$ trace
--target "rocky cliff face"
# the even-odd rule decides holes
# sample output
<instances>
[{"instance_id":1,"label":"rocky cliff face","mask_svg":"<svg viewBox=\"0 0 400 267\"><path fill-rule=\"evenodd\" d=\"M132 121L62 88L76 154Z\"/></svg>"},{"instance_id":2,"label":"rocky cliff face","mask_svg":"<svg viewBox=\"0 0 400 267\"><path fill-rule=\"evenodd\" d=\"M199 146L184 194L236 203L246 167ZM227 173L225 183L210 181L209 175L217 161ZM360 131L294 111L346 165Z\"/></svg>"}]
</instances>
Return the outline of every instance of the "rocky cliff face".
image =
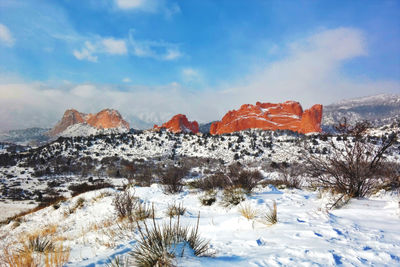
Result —
<instances>
[{"instance_id":1,"label":"rocky cliff face","mask_svg":"<svg viewBox=\"0 0 400 267\"><path fill-rule=\"evenodd\" d=\"M276 104L272 103L263 103L257 102L256 105L247 104L243 105L237 110L230 111L223 117L221 121L212 124L210 130L210 134L218 134L229 133L253 128L267 130L292 130L300 133L321 132L322 105L315 105L309 109L304 111L298 102L290 101Z\"/></svg>"},{"instance_id":2,"label":"rocky cliff face","mask_svg":"<svg viewBox=\"0 0 400 267\"><path fill-rule=\"evenodd\" d=\"M74 109L69 109L64 113L63 117L60 122L51 129L48 133L49 136L57 136L71 126L80 123L87 124L98 129L123 128L129 129L129 125L122 117L118 111L110 109L105 109L95 114L87 114L81 113Z\"/></svg>"},{"instance_id":3,"label":"rocky cliff face","mask_svg":"<svg viewBox=\"0 0 400 267\"><path fill-rule=\"evenodd\" d=\"M120 127L129 129L129 124L124 120L123 119L119 112L115 110L105 109L96 114L88 114L86 117L86 122L90 125L99 129L103 129L116 128Z\"/></svg>"},{"instance_id":4,"label":"rocky cliff face","mask_svg":"<svg viewBox=\"0 0 400 267\"><path fill-rule=\"evenodd\" d=\"M199 131L199 126L197 122L198 121L194 121L190 122L185 115L181 114L179 114L172 117L169 121L165 123L160 126L156 125L154 125L154 129L158 130L162 128L164 128L174 133L187 132L198 133Z\"/></svg>"}]
</instances>

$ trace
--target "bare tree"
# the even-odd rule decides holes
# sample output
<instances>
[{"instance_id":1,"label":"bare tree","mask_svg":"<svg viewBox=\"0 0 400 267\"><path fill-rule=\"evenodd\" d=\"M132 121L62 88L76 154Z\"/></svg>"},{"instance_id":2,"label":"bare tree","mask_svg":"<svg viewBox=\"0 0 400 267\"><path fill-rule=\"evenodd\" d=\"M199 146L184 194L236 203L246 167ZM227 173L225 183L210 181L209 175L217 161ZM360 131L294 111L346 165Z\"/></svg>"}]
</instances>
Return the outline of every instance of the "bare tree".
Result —
<instances>
[{"instance_id":1,"label":"bare tree","mask_svg":"<svg viewBox=\"0 0 400 267\"><path fill-rule=\"evenodd\" d=\"M381 181L388 177L387 169L384 154L397 141L397 135L393 133L386 138L382 138L377 144L372 144L368 142L366 132L370 125L366 122L357 123L353 126L349 125L344 118L336 127L338 134L335 141L333 136L328 142L328 151L330 152L325 155L310 153L308 146L304 151L306 162L306 171L320 187L333 189L337 192L352 197L362 197L368 194L379 185L379 181Z\"/></svg>"}]
</instances>

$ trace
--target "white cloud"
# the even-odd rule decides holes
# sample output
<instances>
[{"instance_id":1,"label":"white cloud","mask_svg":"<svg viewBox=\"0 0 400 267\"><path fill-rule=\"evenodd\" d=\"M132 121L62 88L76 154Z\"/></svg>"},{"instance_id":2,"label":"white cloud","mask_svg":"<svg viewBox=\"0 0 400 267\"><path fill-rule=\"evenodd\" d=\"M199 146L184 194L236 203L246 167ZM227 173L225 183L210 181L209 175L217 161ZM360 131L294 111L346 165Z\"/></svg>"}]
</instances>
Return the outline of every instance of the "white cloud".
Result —
<instances>
[{"instance_id":1,"label":"white cloud","mask_svg":"<svg viewBox=\"0 0 400 267\"><path fill-rule=\"evenodd\" d=\"M96 112L104 108L115 108L136 128L139 122L148 127L153 123L158 123L168 120L174 114L185 113L191 121L207 122L221 118L228 110L240 108L240 104L260 102L279 102L287 100L300 101L305 109L316 103L328 104L344 98L354 97L382 93L400 93L400 80L382 80L362 79L346 76L343 72L342 65L354 58L367 55L366 42L363 33L356 29L348 28L340 28L318 32L308 37L296 41L285 47L280 47L280 51L287 50L287 56L264 67L259 71L242 78L239 82L225 81L225 85L216 89L188 90L188 86L184 86L175 82L164 86L149 87L143 86L125 86L122 91L119 87L88 84L77 85L63 84L55 88L45 84L19 82L14 79L8 81L0 75L0 129L23 128L37 126L52 126L59 120L66 109L73 107L84 113ZM181 76L194 77L201 74L198 70L189 67L181 70Z\"/></svg>"},{"instance_id":2,"label":"white cloud","mask_svg":"<svg viewBox=\"0 0 400 267\"><path fill-rule=\"evenodd\" d=\"M98 58L98 57L93 55L96 51L96 49L92 43L88 41L86 41L84 47L79 51L80 50L75 50L73 51L73 55L79 60L87 60L93 62L97 62Z\"/></svg>"},{"instance_id":3,"label":"white cloud","mask_svg":"<svg viewBox=\"0 0 400 267\"><path fill-rule=\"evenodd\" d=\"M122 81L122 82L127 83L133 82L132 81L130 78L126 77L127 78L123 78Z\"/></svg>"},{"instance_id":4,"label":"white cloud","mask_svg":"<svg viewBox=\"0 0 400 267\"><path fill-rule=\"evenodd\" d=\"M77 59L82 60L87 60L93 62L97 62L98 58L97 54L123 55L127 54L128 51L126 45L125 41L121 39L107 38L96 38L96 40L92 42L87 40L81 50L73 50L73 54Z\"/></svg>"},{"instance_id":5,"label":"white cloud","mask_svg":"<svg viewBox=\"0 0 400 267\"><path fill-rule=\"evenodd\" d=\"M0 24L0 43L2 43L5 45L10 47L14 45L15 41L15 40L12 35L10 31L7 26L3 25L5 24Z\"/></svg>"},{"instance_id":6,"label":"white cloud","mask_svg":"<svg viewBox=\"0 0 400 267\"><path fill-rule=\"evenodd\" d=\"M127 54L127 49L126 44L124 40L117 40L113 38L106 38L102 40L102 44L106 53L118 55L122 55Z\"/></svg>"},{"instance_id":7,"label":"white cloud","mask_svg":"<svg viewBox=\"0 0 400 267\"><path fill-rule=\"evenodd\" d=\"M168 61L171 60L175 60L183 56L183 53L179 50L179 45L162 41L158 41L138 40L133 37L134 30L130 30L129 35L129 44L132 48L132 51L135 56L142 57L153 58L159 60L164 60Z\"/></svg>"},{"instance_id":8,"label":"white cloud","mask_svg":"<svg viewBox=\"0 0 400 267\"><path fill-rule=\"evenodd\" d=\"M170 3L165 0L114 0L115 5L118 9L126 11L139 11L153 13L164 13L166 18L168 19L175 15L180 13L181 9L177 3Z\"/></svg>"}]
</instances>

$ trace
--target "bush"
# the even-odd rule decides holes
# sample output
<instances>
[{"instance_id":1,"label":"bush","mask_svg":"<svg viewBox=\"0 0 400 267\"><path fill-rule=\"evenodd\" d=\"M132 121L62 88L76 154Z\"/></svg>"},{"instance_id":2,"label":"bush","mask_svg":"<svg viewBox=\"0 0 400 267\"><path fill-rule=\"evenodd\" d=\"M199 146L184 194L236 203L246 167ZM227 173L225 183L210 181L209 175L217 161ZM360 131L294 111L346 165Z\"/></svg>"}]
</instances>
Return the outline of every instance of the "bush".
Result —
<instances>
[{"instance_id":1,"label":"bush","mask_svg":"<svg viewBox=\"0 0 400 267\"><path fill-rule=\"evenodd\" d=\"M210 190L206 192L205 192L203 196L199 197L199 199L202 205L207 206L211 206L215 201L216 203L216 192L214 190Z\"/></svg>"},{"instance_id":2,"label":"bush","mask_svg":"<svg viewBox=\"0 0 400 267\"><path fill-rule=\"evenodd\" d=\"M191 184L196 188L198 188L205 191L219 189L223 189L227 187L227 186L231 186L231 183L228 177L222 172L218 172L214 174L205 178L196 180Z\"/></svg>"},{"instance_id":3,"label":"bush","mask_svg":"<svg viewBox=\"0 0 400 267\"><path fill-rule=\"evenodd\" d=\"M226 188L223 192L222 204L227 207L228 206L233 205L235 206L245 200L245 197L246 193L243 188L237 187L229 187L231 188Z\"/></svg>"},{"instance_id":4,"label":"bush","mask_svg":"<svg viewBox=\"0 0 400 267\"><path fill-rule=\"evenodd\" d=\"M338 193L347 195L351 197L363 197L369 194L382 184L381 181L386 179L388 175L385 167L384 154L396 141L397 135L393 134L382 140L379 145L369 144L365 133L369 126L367 122L358 123L353 126L347 124L345 119L335 127L341 136L340 140L335 143L333 139L328 143L330 152L331 153L324 156L308 153L308 148L305 146L304 153L306 160L307 172L313 179L316 185L326 189L332 189Z\"/></svg>"},{"instance_id":5,"label":"bush","mask_svg":"<svg viewBox=\"0 0 400 267\"><path fill-rule=\"evenodd\" d=\"M105 188L111 188L115 187L111 184L106 182L99 182L92 184L88 184L85 182L86 183L76 184L72 184L67 188L71 191L71 195L74 196L76 196L83 193L100 189Z\"/></svg>"},{"instance_id":6,"label":"bush","mask_svg":"<svg viewBox=\"0 0 400 267\"><path fill-rule=\"evenodd\" d=\"M113 205L116 211L118 217L122 219L123 218L129 218L132 222L134 218L134 213L138 204L139 203L138 198L133 195L130 194L129 191L123 191L123 192L116 194L113 200Z\"/></svg>"},{"instance_id":7,"label":"bush","mask_svg":"<svg viewBox=\"0 0 400 267\"><path fill-rule=\"evenodd\" d=\"M195 256L202 256L207 254L208 250L209 242L199 237L198 228L200 216L199 214L196 227L184 227L180 225L180 216L174 223L171 218L169 224L164 224L161 226L156 223L153 213L153 226L151 227L144 221L142 226L138 223L139 238L138 238L136 247L134 249L130 254L133 258L136 266L174 266L174 259L177 257L183 257L184 252L188 249L192 250Z\"/></svg>"},{"instance_id":8,"label":"bush","mask_svg":"<svg viewBox=\"0 0 400 267\"><path fill-rule=\"evenodd\" d=\"M187 169L183 168L179 168L174 166L171 166L161 173L160 177L160 181L163 186L164 193L174 194L177 193L182 192L183 186L183 179L188 173Z\"/></svg>"}]
</instances>

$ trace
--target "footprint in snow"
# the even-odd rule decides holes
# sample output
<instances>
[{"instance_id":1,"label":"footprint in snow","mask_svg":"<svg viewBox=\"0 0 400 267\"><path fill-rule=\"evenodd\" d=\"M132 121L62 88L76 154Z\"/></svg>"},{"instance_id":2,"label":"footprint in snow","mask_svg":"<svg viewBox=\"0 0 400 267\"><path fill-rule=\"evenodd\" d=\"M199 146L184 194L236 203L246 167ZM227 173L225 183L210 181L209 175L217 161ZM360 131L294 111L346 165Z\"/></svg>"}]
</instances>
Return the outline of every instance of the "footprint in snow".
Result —
<instances>
[{"instance_id":1,"label":"footprint in snow","mask_svg":"<svg viewBox=\"0 0 400 267\"><path fill-rule=\"evenodd\" d=\"M258 246L265 246L266 245L266 241L262 238L260 238L256 240Z\"/></svg>"}]
</instances>

